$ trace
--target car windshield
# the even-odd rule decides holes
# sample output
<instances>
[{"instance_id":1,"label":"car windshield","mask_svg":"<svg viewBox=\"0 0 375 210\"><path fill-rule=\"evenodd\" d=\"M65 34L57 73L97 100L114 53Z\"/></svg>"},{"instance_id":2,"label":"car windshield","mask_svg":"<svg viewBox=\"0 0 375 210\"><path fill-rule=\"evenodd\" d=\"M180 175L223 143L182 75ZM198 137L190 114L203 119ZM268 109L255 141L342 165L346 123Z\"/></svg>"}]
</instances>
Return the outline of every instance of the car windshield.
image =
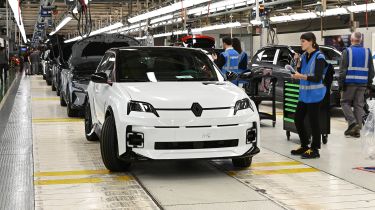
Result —
<instances>
[{"instance_id":1,"label":"car windshield","mask_svg":"<svg viewBox=\"0 0 375 210\"><path fill-rule=\"evenodd\" d=\"M137 48L133 49L123 49L118 57L118 80L121 82L146 82L169 81L218 81L218 76L211 61L209 59L203 52L193 50L166 48L156 48L152 49L148 48L142 49Z\"/></svg>"}]
</instances>

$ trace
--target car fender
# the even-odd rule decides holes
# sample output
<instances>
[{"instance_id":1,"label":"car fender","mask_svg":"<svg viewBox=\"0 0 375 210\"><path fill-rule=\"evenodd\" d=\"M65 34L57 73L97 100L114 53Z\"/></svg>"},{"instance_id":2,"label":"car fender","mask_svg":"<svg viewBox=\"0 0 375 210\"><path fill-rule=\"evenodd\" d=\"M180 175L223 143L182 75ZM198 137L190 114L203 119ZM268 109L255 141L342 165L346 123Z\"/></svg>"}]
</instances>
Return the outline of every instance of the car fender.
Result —
<instances>
[{"instance_id":1,"label":"car fender","mask_svg":"<svg viewBox=\"0 0 375 210\"><path fill-rule=\"evenodd\" d=\"M94 83L91 81L90 80L87 90L87 95L88 99L86 99L87 103L91 104L90 105L90 109L92 121L93 124L98 124L96 125L101 126L98 122L98 120L96 116L96 114L94 110L95 108L93 99L94 95Z\"/></svg>"},{"instance_id":2,"label":"car fender","mask_svg":"<svg viewBox=\"0 0 375 210\"><path fill-rule=\"evenodd\" d=\"M127 95L123 95L119 93L113 93L113 91L107 99L107 101L105 105L106 114L107 116L107 112L112 112L110 113L114 116L117 134L118 144L118 150L119 154L118 155L122 154L126 152L126 141L125 143L126 130L127 106L124 106L124 104L127 104L130 99ZM116 91L116 88L114 88L114 91Z\"/></svg>"}]
</instances>

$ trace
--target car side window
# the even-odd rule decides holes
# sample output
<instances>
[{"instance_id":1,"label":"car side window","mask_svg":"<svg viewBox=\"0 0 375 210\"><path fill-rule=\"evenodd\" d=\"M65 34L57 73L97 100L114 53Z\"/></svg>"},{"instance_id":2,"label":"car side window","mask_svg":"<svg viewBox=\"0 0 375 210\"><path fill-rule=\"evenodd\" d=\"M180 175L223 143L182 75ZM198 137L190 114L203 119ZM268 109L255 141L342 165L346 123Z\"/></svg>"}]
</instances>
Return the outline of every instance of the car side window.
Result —
<instances>
[{"instance_id":1,"label":"car side window","mask_svg":"<svg viewBox=\"0 0 375 210\"><path fill-rule=\"evenodd\" d=\"M105 54L102 59L97 69L97 72L103 72L105 70L108 60L109 55L107 54Z\"/></svg>"},{"instance_id":2,"label":"car side window","mask_svg":"<svg viewBox=\"0 0 375 210\"><path fill-rule=\"evenodd\" d=\"M257 54L259 55L256 55L257 59L256 57L256 62L268 63L272 64L274 60L276 52L277 49L266 49L260 53Z\"/></svg>"},{"instance_id":3,"label":"car side window","mask_svg":"<svg viewBox=\"0 0 375 210\"><path fill-rule=\"evenodd\" d=\"M277 65L282 67L286 67L284 66L287 65L291 64L293 58L292 58L291 54L288 49L280 49L279 56L278 55Z\"/></svg>"},{"instance_id":4,"label":"car side window","mask_svg":"<svg viewBox=\"0 0 375 210\"><path fill-rule=\"evenodd\" d=\"M108 58L107 58L105 66L104 65L102 71L107 74L108 78L112 78L112 73L114 69L115 65L115 55L111 53L112 54L109 54Z\"/></svg>"}]
</instances>

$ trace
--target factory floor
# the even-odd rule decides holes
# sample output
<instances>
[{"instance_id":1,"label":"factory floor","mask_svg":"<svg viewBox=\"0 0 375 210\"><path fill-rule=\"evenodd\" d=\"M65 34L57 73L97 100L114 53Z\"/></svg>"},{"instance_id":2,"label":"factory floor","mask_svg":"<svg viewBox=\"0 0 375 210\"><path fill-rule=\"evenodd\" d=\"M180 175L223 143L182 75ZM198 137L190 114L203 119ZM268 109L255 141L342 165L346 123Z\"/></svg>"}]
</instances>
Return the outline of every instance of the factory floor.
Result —
<instances>
[{"instance_id":1,"label":"factory floor","mask_svg":"<svg viewBox=\"0 0 375 210\"><path fill-rule=\"evenodd\" d=\"M289 142L286 137L282 122L282 111L278 109L277 123L275 128L271 126L272 122L262 121L261 136L261 153L254 157L252 167L240 170L233 168L230 160L220 160L148 161L135 163L130 172L112 173L106 170L102 162L99 146L99 142L87 142L84 135L83 118L67 118L65 107L61 107L57 96L40 76L18 76L14 82L8 96L0 107L0 192L0 209L174 209L234 209L375 209L375 174L369 170L359 170L365 167L375 167L375 160L368 159L363 153L361 139L344 138L343 133L347 126L340 109L332 110L331 131L327 144L322 146L320 159L304 160L290 155L290 150L298 147L298 136L293 133ZM260 110L269 111L269 106L261 106Z\"/></svg>"}]
</instances>

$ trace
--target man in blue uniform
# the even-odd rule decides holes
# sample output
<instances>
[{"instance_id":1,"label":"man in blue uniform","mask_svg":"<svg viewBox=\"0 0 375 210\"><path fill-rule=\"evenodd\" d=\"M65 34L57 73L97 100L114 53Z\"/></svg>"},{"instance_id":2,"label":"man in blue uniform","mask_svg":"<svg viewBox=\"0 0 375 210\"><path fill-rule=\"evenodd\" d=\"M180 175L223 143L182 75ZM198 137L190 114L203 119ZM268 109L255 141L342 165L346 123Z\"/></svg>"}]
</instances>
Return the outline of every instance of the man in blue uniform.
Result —
<instances>
[{"instance_id":1,"label":"man in blue uniform","mask_svg":"<svg viewBox=\"0 0 375 210\"><path fill-rule=\"evenodd\" d=\"M215 58L215 55L214 58L216 61L217 66L219 67L224 75L228 72L232 72L238 74L239 72L238 66L239 62L239 55L237 51L233 49L232 44L232 40L230 37L227 37L223 38L223 47L225 50L224 52L219 55L219 57Z\"/></svg>"},{"instance_id":2,"label":"man in blue uniform","mask_svg":"<svg viewBox=\"0 0 375 210\"><path fill-rule=\"evenodd\" d=\"M343 51L340 67L340 71L339 86L342 91L341 104L343 112L348 123L348 129L344 132L345 136L359 138L360 136L360 131L362 127L362 122L364 114L365 96L366 89L372 85L374 74L374 65L371 56L371 52L369 49L361 47L360 43L362 42L362 34L359 32L354 32L351 36L351 46Z\"/></svg>"}]
</instances>

